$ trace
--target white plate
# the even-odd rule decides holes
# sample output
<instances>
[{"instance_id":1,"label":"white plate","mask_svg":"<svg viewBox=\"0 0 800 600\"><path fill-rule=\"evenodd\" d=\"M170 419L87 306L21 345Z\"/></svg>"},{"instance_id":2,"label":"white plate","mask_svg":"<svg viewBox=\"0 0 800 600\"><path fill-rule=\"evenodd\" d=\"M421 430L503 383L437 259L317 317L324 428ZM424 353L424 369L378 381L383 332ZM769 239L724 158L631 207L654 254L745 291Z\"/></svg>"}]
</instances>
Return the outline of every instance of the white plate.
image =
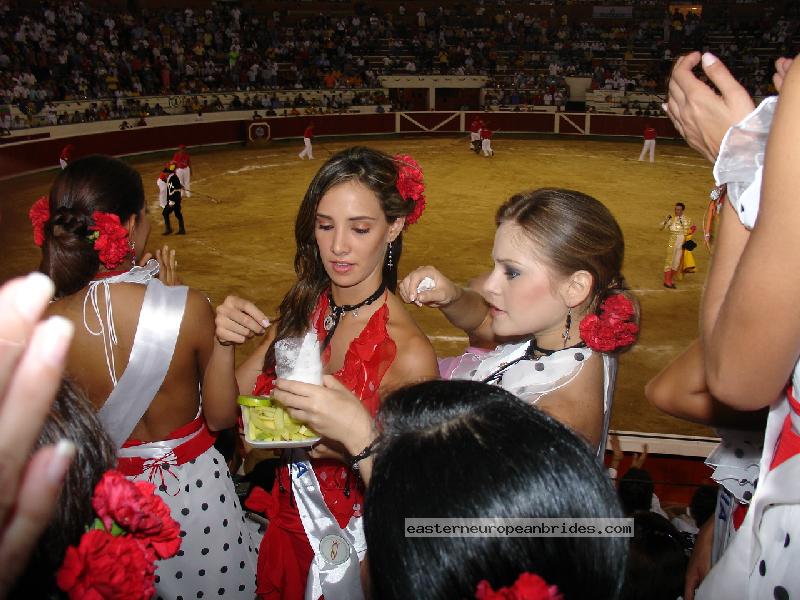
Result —
<instances>
[{"instance_id":1,"label":"white plate","mask_svg":"<svg viewBox=\"0 0 800 600\"><path fill-rule=\"evenodd\" d=\"M248 435L249 430L248 425L249 410L243 410L247 407L242 406L242 414L244 426L245 440L249 445L255 448L266 449L280 449L301 448L310 447L321 439L320 437L310 438L302 440L291 440L269 441L252 440Z\"/></svg>"}]
</instances>

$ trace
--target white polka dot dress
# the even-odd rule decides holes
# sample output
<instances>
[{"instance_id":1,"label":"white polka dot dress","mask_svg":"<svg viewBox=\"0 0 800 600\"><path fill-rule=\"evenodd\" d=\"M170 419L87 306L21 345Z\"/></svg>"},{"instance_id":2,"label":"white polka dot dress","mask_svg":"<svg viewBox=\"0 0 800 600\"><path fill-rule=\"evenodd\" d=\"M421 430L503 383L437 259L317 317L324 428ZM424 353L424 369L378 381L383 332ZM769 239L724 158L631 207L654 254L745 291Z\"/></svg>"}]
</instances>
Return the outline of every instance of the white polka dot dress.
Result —
<instances>
[{"instance_id":1,"label":"white polka dot dress","mask_svg":"<svg viewBox=\"0 0 800 600\"><path fill-rule=\"evenodd\" d=\"M595 353L587 347L574 347L556 351L551 354L542 356L535 360L523 359L529 345L528 341L518 343L502 345L490 352L478 352L470 351L448 363L447 379L466 379L476 381L484 381L488 377L502 369L499 379L491 381L529 403L534 404L547 394L567 385L577 377L583 366ZM612 356L602 354L604 369L604 429L597 450L598 457L602 457L605 450L605 443L610 417L616 371L616 359Z\"/></svg>"},{"instance_id":2,"label":"white polka dot dress","mask_svg":"<svg viewBox=\"0 0 800 600\"><path fill-rule=\"evenodd\" d=\"M156 481L158 494L169 506L173 518L180 524L182 541L181 547L176 557L156 562L156 598L167 600L193 600L203 598L226 598L252 600L255 596L255 572L259 540L252 540L226 464L217 450L212 447L198 457L180 466L169 465L169 471L163 470L164 483L160 485L160 476ZM147 475L143 474L130 479L147 481Z\"/></svg>"},{"instance_id":3,"label":"white polka dot dress","mask_svg":"<svg viewBox=\"0 0 800 600\"><path fill-rule=\"evenodd\" d=\"M695 596L699 600L738 598L753 600L781 600L800 599L800 453L780 452L786 448L784 442L793 438L795 448L800 449L797 442L800 431L800 406L793 407L786 393L770 407L759 466L757 483L745 519L719 560L705 578ZM729 199L744 226L750 230L756 222L760 203L761 176L764 153L777 101L774 96L765 100L749 115L726 133L714 173L718 183L727 183ZM792 390L796 399L800 385L800 361L795 366L792 383Z\"/></svg>"}]
</instances>

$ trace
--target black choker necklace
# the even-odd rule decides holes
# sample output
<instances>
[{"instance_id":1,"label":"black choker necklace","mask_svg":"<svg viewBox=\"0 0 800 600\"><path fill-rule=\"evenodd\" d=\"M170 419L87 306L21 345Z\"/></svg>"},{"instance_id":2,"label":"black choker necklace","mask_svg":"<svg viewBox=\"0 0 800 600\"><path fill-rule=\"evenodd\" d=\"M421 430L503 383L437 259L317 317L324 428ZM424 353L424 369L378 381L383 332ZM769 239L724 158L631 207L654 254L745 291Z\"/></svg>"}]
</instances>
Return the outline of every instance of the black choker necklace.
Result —
<instances>
[{"instance_id":1,"label":"black choker necklace","mask_svg":"<svg viewBox=\"0 0 800 600\"><path fill-rule=\"evenodd\" d=\"M544 356L549 356L560 350L546 349L539 347L534 336L530 341L523 355L507 363L502 364L499 368L482 380L482 383L487 383L500 382L504 372L513 365L524 360L537 361ZM568 348L584 347L585 343L582 341Z\"/></svg>"},{"instance_id":2,"label":"black choker necklace","mask_svg":"<svg viewBox=\"0 0 800 600\"><path fill-rule=\"evenodd\" d=\"M370 305L382 295L387 287L383 280L377 290L367 298L358 304L340 306L335 303L332 293L332 289L328 291L328 298L330 310L330 314L324 318L323 327L327 333L322 345L323 350L327 347L342 317L348 312L352 312L356 318L358 315L358 310L363 307Z\"/></svg>"}]
</instances>

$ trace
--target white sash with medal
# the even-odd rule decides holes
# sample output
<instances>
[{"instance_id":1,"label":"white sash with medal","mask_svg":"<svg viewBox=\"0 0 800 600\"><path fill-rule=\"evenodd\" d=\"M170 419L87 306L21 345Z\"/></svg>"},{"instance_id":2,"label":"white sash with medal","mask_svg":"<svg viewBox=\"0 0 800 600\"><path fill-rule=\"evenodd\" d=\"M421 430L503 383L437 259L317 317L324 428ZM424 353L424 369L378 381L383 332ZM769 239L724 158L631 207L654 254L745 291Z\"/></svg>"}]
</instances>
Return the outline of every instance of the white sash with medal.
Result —
<instances>
[{"instance_id":1,"label":"white sash with medal","mask_svg":"<svg viewBox=\"0 0 800 600\"><path fill-rule=\"evenodd\" d=\"M302 453L304 459L290 463L291 484L299 515L309 542L314 552L306 587L305 600L316 600L324 594L325 600L363 600L359 562L365 556L366 548L362 517L352 517L346 528L341 528L325 503L318 481L306 454Z\"/></svg>"}]
</instances>

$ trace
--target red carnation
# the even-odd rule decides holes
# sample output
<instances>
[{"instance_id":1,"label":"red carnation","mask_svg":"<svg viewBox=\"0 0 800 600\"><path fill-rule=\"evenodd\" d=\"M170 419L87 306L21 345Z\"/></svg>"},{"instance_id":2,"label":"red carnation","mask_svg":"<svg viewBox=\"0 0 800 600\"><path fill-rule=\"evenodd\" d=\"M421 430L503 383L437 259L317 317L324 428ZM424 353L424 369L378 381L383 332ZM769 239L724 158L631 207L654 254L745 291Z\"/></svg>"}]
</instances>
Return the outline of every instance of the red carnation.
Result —
<instances>
[{"instance_id":1,"label":"red carnation","mask_svg":"<svg viewBox=\"0 0 800 600\"><path fill-rule=\"evenodd\" d=\"M44 241L44 225L50 219L49 200L47 196L41 196L32 206L29 212L29 218L33 227L33 232L34 242L37 246L41 247Z\"/></svg>"},{"instance_id":2,"label":"red carnation","mask_svg":"<svg viewBox=\"0 0 800 600\"><path fill-rule=\"evenodd\" d=\"M91 530L82 536L79 547L70 546L67 550L64 561L56 576L57 586L69 595L70 600L101 600L111 598L118 600L148 600L155 594L154 579L155 570L154 563L155 557L133 537L116 537L102 530Z\"/></svg>"},{"instance_id":3,"label":"red carnation","mask_svg":"<svg viewBox=\"0 0 800 600\"><path fill-rule=\"evenodd\" d=\"M588 347L595 351L608 353L632 345L636 341L639 330L638 326L633 320L635 316L635 309L632 302L623 294L615 294L604 301L600 307L600 315L590 314L583 318L579 327L581 337Z\"/></svg>"},{"instance_id":4,"label":"red carnation","mask_svg":"<svg viewBox=\"0 0 800 600\"><path fill-rule=\"evenodd\" d=\"M148 521L149 528L138 531L129 531L134 538L138 538L150 548L159 559L165 559L176 555L181 545L180 526L171 516L169 506L155 493L146 496L143 509L158 521L157 525ZM136 486L148 485L154 487L144 482L136 482Z\"/></svg>"},{"instance_id":5,"label":"red carnation","mask_svg":"<svg viewBox=\"0 0 800 600\"><path fill-rule=\"evenodd\" d=\"M613 322L624 322L629 320L635 316L635 310L633 304L624 294L614 294L604 301L601 306L601 310L606 318Z\"/></svg>"},{"instance_id":6,"label":"red carnation","mask_svg":"<svg viewBox=\"0 0 800 600\"><path fill-rule=\"evenodd\" d=\"M525 572L521 574L513 586L500 588L495 592L487 580L483 580L478 584L475 596L476 600L563 600L563 596L559 592L557 586L549 586L546 581L537 575Z\"/></svg>"},{"instance_id":7,"label":"red carnation","mask_svg":"<svg viewBox=\"0 0 800 600\"><path fill-rule=\"evenodd\" d=\"M155 552L158 558L168 558L175 555L180 547L179 524L171 518L169 507L154 493L155 487L147 482L131 482L117 471L110 470L105 473L95 489L91 504L107 530L111 531L114 523Z\"/></svg>"},{"instance_id":8,"label":"red carnation","mask_svg":"<svg viewBox=\"0 0 800 600\"><path fill-rule=\"evenodd\" d=\"M154 485L144 482L134 483L125 478L119 471L109 470L103 476L96 486L92 500L93 508L107 530L111 531L113 522L128 532L133 533L151 528L156 520L145 512L146 498L145 494L153 491Z\"/></svg>"},{"instance_id":9,"label":"red carnation","mask_svg":"<svg viewBox=\"0 0 800 600\"><path fill-rule=\"evenodd\" d=\"M98 253L100 260L107 269L112 269L120 264L131 251L128 239L128 232L121 224L119 216L115 214L96 211L92 213L95 225L89 227L89 231L97 231L99 235L95 238L94 248Z\"/></svg>"},{"instance_id":10,"label":"red carnation","mask_svg":"<svg viewBox=\"0 0 800 600\"><path fill-rule=\"evenodd\" d=\"M395 162L397 166L398 173L396 186L402 198L405 200L414 202L414 207L411 213L406 216L405 227L416 223L424 212L425 204L423 173L419 164L410 155L404 154L394 156Z\"/></svg>"}]
</instances>

